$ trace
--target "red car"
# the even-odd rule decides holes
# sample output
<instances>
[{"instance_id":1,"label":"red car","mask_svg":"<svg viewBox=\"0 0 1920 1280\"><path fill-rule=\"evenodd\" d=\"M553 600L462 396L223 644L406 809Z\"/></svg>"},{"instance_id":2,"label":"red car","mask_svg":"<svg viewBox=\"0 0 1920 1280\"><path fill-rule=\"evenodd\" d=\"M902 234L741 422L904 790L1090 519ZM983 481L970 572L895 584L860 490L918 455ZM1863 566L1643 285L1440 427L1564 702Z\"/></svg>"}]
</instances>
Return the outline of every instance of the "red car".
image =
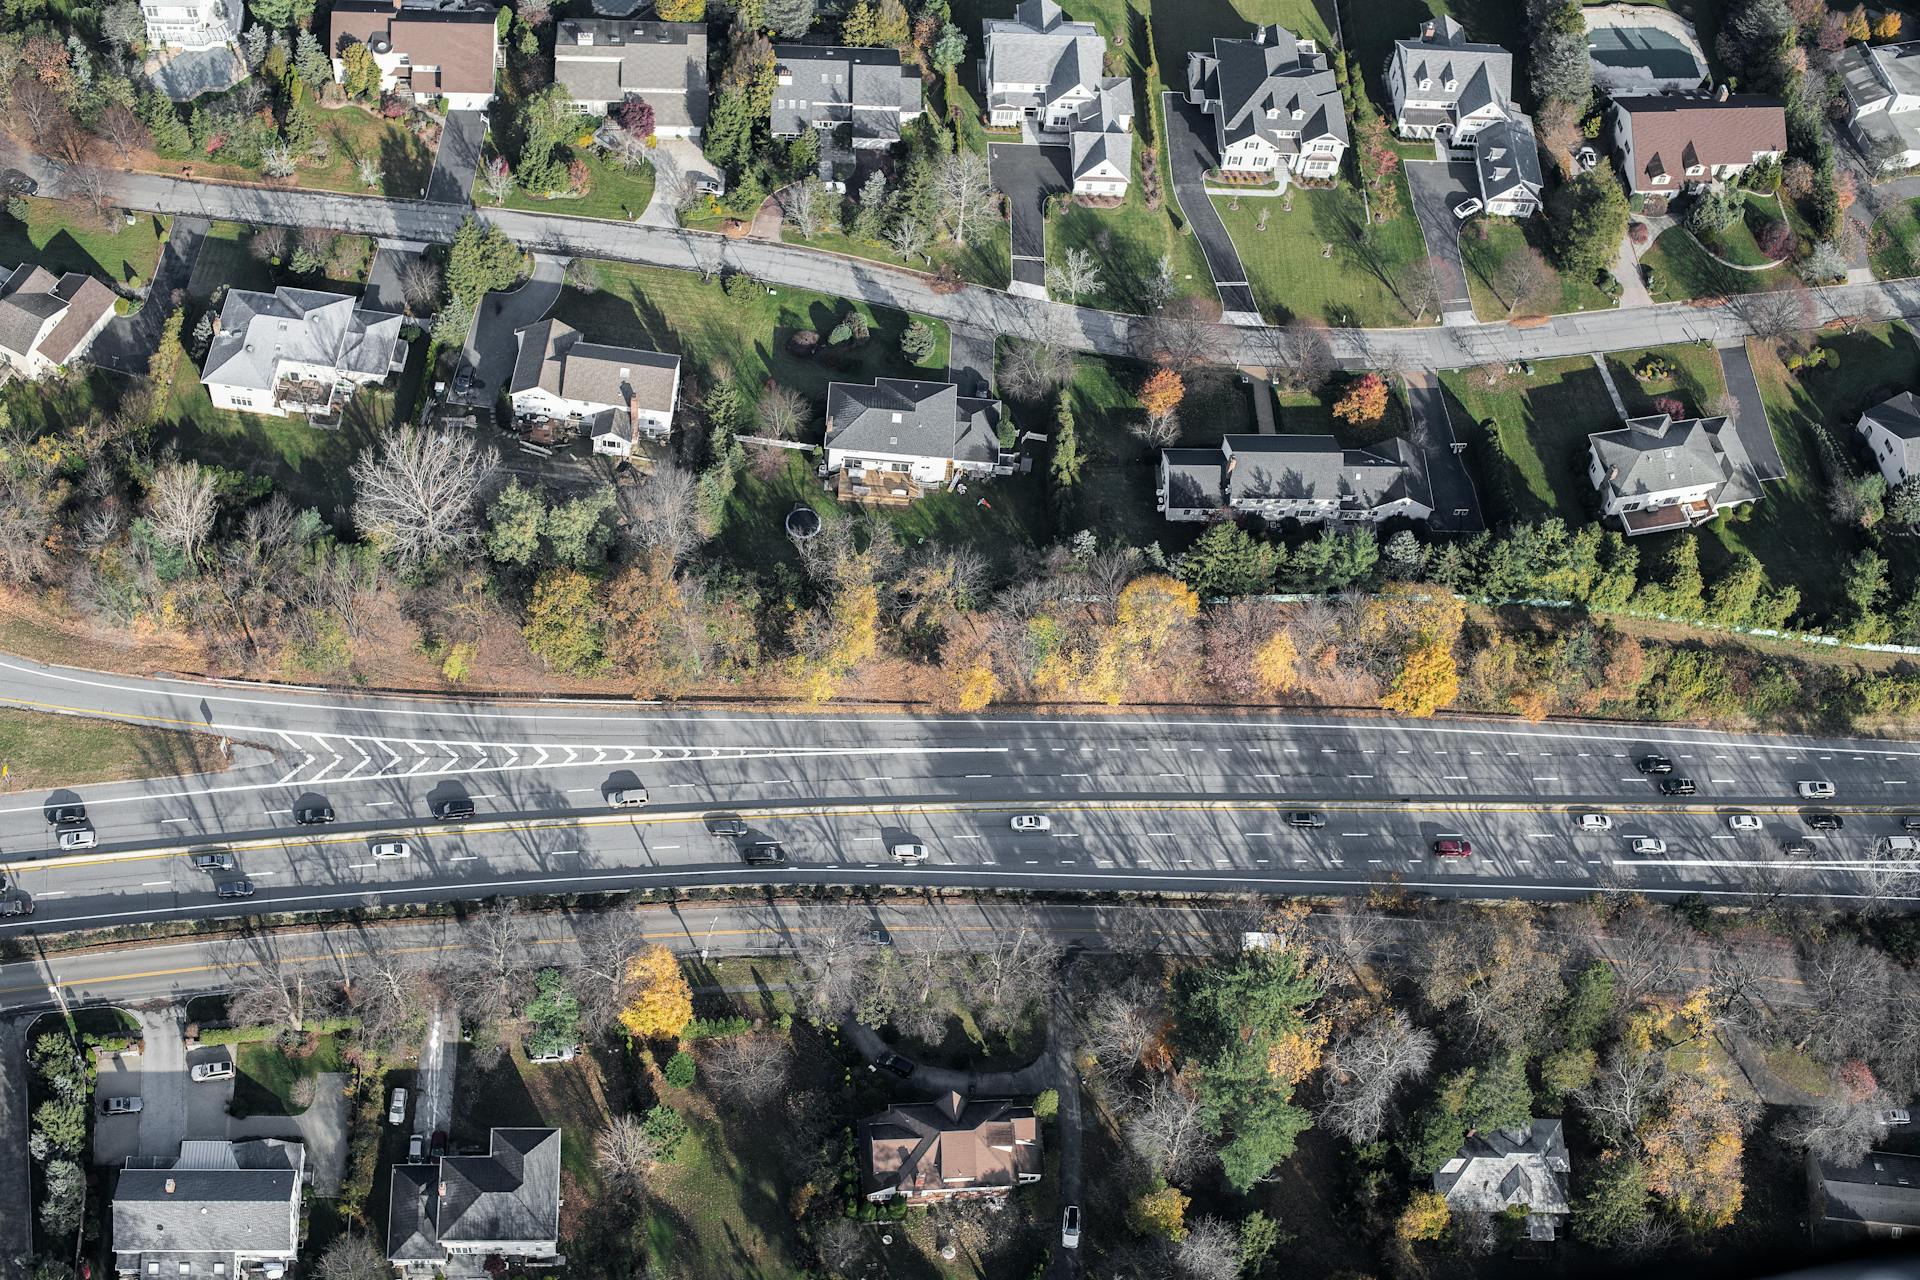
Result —
<instances>
[{"instance_id":1,"label":"red car","mask_svg":"<svg viewBox=\"0 0 1920 1280\"><path fill-rule=\"evenodd\" d=\"M1435 856L1450 858L1464 858L1472 855L1472 846L1469 840L1457 836L1434 840L1432 850Z\"/></svg>"}]
</instances>

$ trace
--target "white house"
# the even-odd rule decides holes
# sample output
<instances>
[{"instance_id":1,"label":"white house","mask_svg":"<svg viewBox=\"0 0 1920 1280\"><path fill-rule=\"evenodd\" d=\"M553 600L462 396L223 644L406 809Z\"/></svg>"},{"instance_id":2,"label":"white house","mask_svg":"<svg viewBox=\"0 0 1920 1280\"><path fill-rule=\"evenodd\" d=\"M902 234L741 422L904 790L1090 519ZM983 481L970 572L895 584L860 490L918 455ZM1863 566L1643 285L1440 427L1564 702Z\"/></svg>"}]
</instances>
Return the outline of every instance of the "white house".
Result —
<instances>
[{"instance_id":1,"label":"white house","mask_svg":"<svg viewBox=\"0 0 1920 1280\"><path fill-rule=\"evenodd\" d=\"M1007 128L1029 120L1039 129L1041 143L1065 142L1071 147L1071 173L1074 194L1123 198L1130 184L1133 95L1131 79L1104 75L1107 43L1092 23L1067 21L1056 0L1021 0L1013 19L988 19L983 22L984 50L979 72L990 124Z\"/></svg>"},{"instance_id":2,"label":"white house","mask_svg":"<svg viewBox=\"0 0 1920 1280\"><path fill-rule=\"evenodd\" d=\"M1532 1119L1525 1128L1493 1129L1471 1135L1434 1176L1433 1187L1454 1211L1499 1215L1509 1211L1522 1212L1529 1241L1552 1241L1570 1214L1567 1185L1570 1163L1560 1119Z\"/></svg>"},{"instance_id":3,"label":"white house","mask_svg":"<svg viewBox=\"0 0 1920 1280\"><path fill-rule=\"evenodd\" d=\"M848 128L852 148L863 150L882 150L900 141L904 125L917 118L923 111L923 87L916 67L903 65L898 51L891 49L775 44L775 88L769 111L771 134L776 137L793 137L809 129L827 131Z\"/></svg>"},{"instance_id":4,"label":"white house","mask_svg":"<svg viewBox=\"0 0 1920 1280\"><path fill-rule=\"evenodd\" d=\"M1856 427L1890 488L1920 476L1920 400L1911 392L1903 392L1865 410Z\"/></svg>"},{"instance_id":5,"label":"white house","mask_svg":"<svg viewBox=\"0 0 1920 1280\"><path fill-rule=\"evenodd\" d=\"M1611 104L1613 144L1630 192L1646 195L1668 195L1704 189L1719 181L1736 179L1754 163L1783 156L1787 143L1784 110L1779 99L1758 94L1728 95L1723 91L1717 97L1618 97Z\"/></svg>"},{"instance_id":6,"label":"white house","mask_svg":"<svg viewBox=\"0 0 1920 1280\"><path fill-rule=\"evenodd\" d=\"M143 0L141 7L145 25L147 42L150 47L200 51L225 47L238 39L244 22L243 0Z\"/></svg>"},{"instance_id":7,"label":"white house","mask_svg":"<svg viewBox=\"0 0 1920 1280\"><path fill-rule=\"evenodd\" d=\"M124 1280L261 1277L272 1280L285 1276L293 1265L301 1240L302 1187L308 1177L303 1144L272 1139L241 1141L185 1141L176 1157L128 1157L114 1184L108 1227L116 1274Z\"/></svg>"},{"instance_id":8,"label":"white house","mask_svg":"<svg viewBox=\"0 0 1920 1280\"><path fill-rule=\"evenodd\" d=\"M829 385L825 433L826 473L837 476L840 497L885 501L911 500L928 487L948 484L966 475L990 476L1003 465L998 435L1003 409L997 400L961 396L954 383L882 378L871 385L836 383Z\"/></svg>"},{"instance_id":9,"label":"white house","mask_svg":"<svg viewBox=\"0 0 1920 1280\"><path fill-rule=\"evenodd\" d=\"M455 0L336 0L330 16L329 52L334 60L336 78L344 79L344 52L349 45L362 42L370 49L382 75L381 90L427 103L444 97L449 111L483 110L493 98L496 68L502 60L496 33L497 8L488 4L472 5Z\"/></svg>"},{"instance_id":10,"label":"white house","mask_svg":"<svg viewBox=\"0 0 1920 1280\"><path fill-rule=\"evenodd\" d=\"M680 358L675 355L587 342L579 332L557 320L549 319L517 331L518 353L509 389L515 418L563 420L582 427L592 442L594 452L617 457L629 457L643 438L661 439L669 435L677 400Z\"/></svg>"},{"instance_id":11,"label":"white house","mask_svg":"<svg viewBox=\"0 0 1920 1280\"><path fill-rule=\"evenodd\" d=\"M409 347L400 339L401 315L365 310L353 296L282 287L270 293L234 289L228 291L203 368L202 380L216 408L274 416L302 415L324 420L336 415L359 387L379 382L405 367Z\"/></svg>"},{"instance_id":12,"label":"white house","mask_svg":"<svg viewBox=\"0 0 1920 1280\"><path fill-rule=\"evenodd\" d=\"M1628 536L1687 528L1712 519L1721 511L1759 500L1761 489L1743 442L1727 417L1675 420L1665 413L1627 420L1620 429L1590 434L1589 479L1601 496L1603 516L1619 520Z\"/></svg>"},{"instance_id":13,"label":"white house","mask_svg":"<svg viewBox=\"0 0 1920 1280\"><path fill-rule=\"evenodd\" d=\"M101 281L77 272L58 277L36 265L24 264L8 272L0 288L0 380L17 377L35 381L83 357L97 336L113 318L115 295Z\"/></svg>"},{"instance_id":14,"label":"white house","mask_svg":"<svg viewBox=\"0 0 1920 1280\"><path fill-rule=\"evenodd\" d=\"M1543 181L1532 123L1511 101L1512 55L1498 45L1471 43L1460 24L1448 16L1423 22L1418 38L1397 40L1386 71L1397 131L1402 138L1433 138L1445 144L1452 159L1473 162L1485 211L1501 216L1528 217L1541 208Z\"/></svg>"},{"instance_id":15,"label":"white house","mask_svg":"<svg viewBox=\"0 0 1920 1280\"><path fill-rule=\"evenodd\" d=\"M1497 121L1479 130L1473 137L1473 156L1479 189L1487 213L1524 219L1542 209L1544 184L1539 158L1539 148L1530 119L1522 114L1509 119Z\"/></svg>"},{"instance_id":16,"label":"white house","mask_svg":"<svg viewBox=\"0 0 1920 1280\"><path fill-rule=\"evenodd\" d=\"M1232 515L1256 515L1272 522L1290 518L1305 523L1335 522L1375 524L1398 515L1423 520L1432 514L1431 499L1423 474L1413 466L1409 446L1398 437L1366 449L1342 449L1331 435L1228 435L1218 447L1162 449L1156 493L1158 509L1169 522L1204 522Z\"/></svg>"},{"instance_id":17,"label":"white house","mask_svg":"<svg viewBox=\"0 0 1920 1280\"><path fill-rule=\"evenodd\" d=\"M1337 82L1325 56L1314 41L1300 39L1281 26L1256 27L1251 39L1214 39L1212 54L1188 53L1188 101L1214 117L1221 169L1227 173L1276 178L1284 184L1291 176L1327 182L1335 181L1350 135Z\"/></svg>"},{"instance_id":18,"label":"white house","mask_svg":"<svg viewBox=\"0 0 1920 1280\"><path fill-rule=\"evenodd\" d=\"M1884 172L1920 166L1920 40L1879 46L1850 45L1835 60L1834 67L1841 76L1848 109L1848 123L1868 161Z\"/></svg>"}]
</instances>

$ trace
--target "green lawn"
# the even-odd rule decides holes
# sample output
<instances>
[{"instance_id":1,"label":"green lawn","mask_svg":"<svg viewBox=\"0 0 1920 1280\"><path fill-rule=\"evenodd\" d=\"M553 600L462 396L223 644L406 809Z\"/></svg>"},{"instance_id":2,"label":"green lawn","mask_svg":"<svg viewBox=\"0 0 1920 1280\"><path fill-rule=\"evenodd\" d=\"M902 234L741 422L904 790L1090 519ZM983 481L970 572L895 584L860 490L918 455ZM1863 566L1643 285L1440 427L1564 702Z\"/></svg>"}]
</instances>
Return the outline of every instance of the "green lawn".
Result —
<instances>
[{"instance_id":1,"label":"green lawn","mask_svg":"<svg viewBox=\"0 0 1920 1280\"><path fill-rule=\"evenodd\" d=\"M505 208L622 221L630 221L644 211L654 192L657 177L652 166L633 171L598 155L589 147L574 147L572 152L585 162L590 176L588 192L583 197L544 199L533 196L516 186L505 202ZM477 207L494 207L495 201L483 191L481 177L477 174L471 197Z\"/></svg>"},{"instance_id":2,"label":"green lawn","mask_svg":"<svg viewBox=\"0 0 1920 1280\"><path fill-rule=\"evenodd\" d=\"M1468 443L1468 461L1483 481L1480 492L1488 504L1487 518L1492 525L1558 516L1575 525L1590 518L1592 488L1586 477L1586 435L1619 425L1598 370L1589 358L1535 361L1533 375L1510 375L1509 386L1489 389L1477 369L1443 371L1442 383L1460 411L1454 419ZM1491 422L1499 447L1494 449L1483 425ZM1504 496L1512 503L1508 511L1497 505Z\"/></svg>"},{"instance_id":3,"label":"green lawn","mask_svg":"<svg viewBox=\"0 0 1920 1280\"><path fill-rule=\"evenodd\" d=\"M345 1068L338 1034L319 1035L289 1051L273 1040L235 1045L236 1078L229 1113L237 1117L260 1115L295 1115L307 1109L291 1097L296 1083L326 1072L342 1072Z\"/></svg>"},{"instance_id":4,"label":"green lawn","mask_svg":"<svg viewBox=\"0 0 1920 1280\"><path fill-rule=\"evenodd\" d=\"M1611 374L1630 417L1654 413L1653 400L1659 397L1676 397L1695 416L1711 415L1716 404L1727 390L1718 354L1713 348L1697 344L1679 344L1670 346L1618 352L1605 357ZM1631 372L1648 355L1657 355L1673 366L1674 375L1640 383Z\"/></svg>"},{"instance_id":5,"label":"green lawn","mask_svg":"<svg viewBox=\"0 0 1920 1280\"><path fill-rule=\"evenodd\" d=\"M1907 278L1920 273L1920 198L1889 203L1885 212L1874 223L1869 239L1870 263L1875 277L1881 279Z\"/></svg>"},{"instance_id":6,"label":"green lawn","mask_svg":"<svg viewBox=\"0 0 1920 1280\"><path fill-rule=\"evenodd\" d=\"M0 710L0 764L4 764L6 776L0 780L0 792L40 792L52 787L129 779L166 777L225 769L216 737L75 716L54 715L8 708Z\"/></svg>"},{"instance_id":7,"label":"green lawn","mask_svg":"<svg viewBox=\"0 0 1920 1280\"><path fill-rule=\"evenodd\" d=\"M1544 254L1546 250L1546 220L1541 216L1520 223L1513 220L1482 218L1473 220L1461 236L1462 260L1476 316L1484 321L1501 321L1509 318L1509 299L1502 297L1494 285L1502 262L1529 244ZM1515 308L1515 315L1543 310L1552 313L1613 309L1614 301L1591 281L1556 271L1557 289L1549 288L1534 305Z\"/></svg>"},{"instance_id":8,"label":"green lawn","mask_svg":"<svg viewBox=\"0 0 1920 1280\"><path fill-rule=\"evenodd\" d=\"M1233 197L1212 198L1240 255L1264 317L1282 324L1296 317L1373 327L1414 324L1414 313L1394 291L1406 272L1425 257L1425 246L1401 177L1402 212L1398 218L1366 227L1360 194L1347 182L1331 190L1294 189L1288 197L1239 197L1236 211ZM1419 323L1438 323L1436 310L1429 307ZM1258 229L1263 209L1268 220L1265 231Z\"/></svg>"},{"instance_id":9,"label":"green lawn","mask_svg":"<svg viewBox=\"0 0 1920 1280\"><path fill-rule=\"evenodd\" d=\"M928 258L903 259L886 243L853 238L837 230L827 230L810 239L803 238L790 226L781 226L782 241L923 271L935 270L950 264L963 280L1004 289L1011 278L1010 228L1004 220L992 225L986 234L961 245L945 240L929 248Z\"/></svg>"},{"instance_id":10,"label":"green lawn","mask_svg":"<svg viewBox=\"0 0 1920 1280\"><path fill-rule=\"evenodd\" d=\"M1397 382L1393 384L1386 411L1377 423L1362 425L1351 424L1335 416L1333 408L1348 389L1351 376L1335 376L1317 393L1276 393L1276 428L1282 434L1329 434L1334 436L1343 448L1367 447L1393 437L1406 435L1411 429L1402 388ZM1260 388L1250 388L1253 394L1260 394Z\"/></svg>"},{"instance_id":11,"label":"green lawn","mask_svg":"<svg viewBox=\"0 0 1920 1280\"><path fill-rule=\"evenodd\" d=\"M398 121L388 120L361 106L351 105L318 111L318 128L331 144L325 164L301 163L290 180L266 180L261 170L195 156L185 161L145 155L136 158L137 168L176 177L190 168L194 177L283 188L294 187L412 199L423 197L433 163L433 152ZM380 170L380 183L371 189L359 178L358 163L363 156L373 159Z\"/></svg>"},{"instance_id":12,"label":"green lawn","mask_svg":"<svg viewBox=\"0 0 1920 1280\"><path fill-rule=\"evenodd\" d=\"M1785 221L1785 214L1782 203L1777 197L1754 192L1747 192L1742 207L1742 218L1717 235L1702 238L1719 257L1736 264L1746 266L1763 266L1772 261L1759 247L1757 235L1770 224Z\"/></svg>"},{"instance_id":13,"label":"green lawn","mask_svg":"<svg viewBox=\"0 0 1920 1280\"><path fill-rule=\"evenodd\" d=\"M1103 288L1083 301L1108 309L1143 315L1150 307L1143 287L1157 275L1162 256L1170 257L1177 294L1213 299L1216 295L1209 270L1195 236L1174 232L1164 204L1159 211L1148 209L1140 187L1140 148L1134 148L1133 177L1125 203L1116 208L1094 208L1076 204L1061 206L1048 222L1046 245L1049 264L1060 264L1069 249L1086 250L1097 265Z\"/></svg>"},{"instance_id":14,"label":"green lawn","mask_svg":"<svg viewBox=\"0 0 1920 1280\"><path fill-rule=\"evenodd\" d=\"M244 224L221 221L213 223L204 241L188 283L187 294L193 301L205 301L223 286L248 290L271 290L274 284L272 267L252 252L250 246L254 228Z\"/></svg>"},{"instance_id":15,"label":"green lawn","mask_svg":"<svg viewBox=\"0 0 1920 1280\"><path fill-rule=\"evenodd\" d=\"M118 284L146 284L151 278L170 228L170 218L138 213L131 227L116 213L104 227L96 223L89 212L77 203L38 198L27 200L28 216L24 224L0 215L0 267L32 262L57 275L75 271L103 277Z\"/></svg>"},{"instance_id":16,"label":"green lawn","mask_svg":"<svg viewBox=\"0 0 1920 1280\"><path fill-rule=\"evenodd\" d=\"M1679 226L1663 233L1641 256L1641 266L1654 269L1654 281L1650 291L1655 301L1680 301L1778 289L1787 286L1794 278L1786 268L1757 271L1734 270L1714 260Z\"/></svg>"}]
</instances>

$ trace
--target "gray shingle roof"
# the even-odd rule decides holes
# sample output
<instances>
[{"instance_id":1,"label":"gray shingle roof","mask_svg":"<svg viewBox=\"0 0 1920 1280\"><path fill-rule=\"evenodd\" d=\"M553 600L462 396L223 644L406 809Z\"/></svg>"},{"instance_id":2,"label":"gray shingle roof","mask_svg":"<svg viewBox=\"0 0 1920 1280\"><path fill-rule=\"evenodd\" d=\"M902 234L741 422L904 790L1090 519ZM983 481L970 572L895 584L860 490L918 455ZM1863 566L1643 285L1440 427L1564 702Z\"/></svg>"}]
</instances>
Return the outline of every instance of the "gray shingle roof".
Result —
<instances>
[{"instance_id":1,"label":"gray shingle roof","mask_svg":"<svg viewBox=\"0 0 1920 1280\"><path fill-rule=\"evenodd\" d=\"M1029 0L1018 8L1015 19L987 19L983 24L985 53L982 68L989 106L1038 106L1057 100L1079 85L1091 86L1101 79L1107 43L1092 23L1065 21L1058 5L1048 0ZM1046 85L1041 94L1013 90L1010 85Z\"/></svg>"},{"instance_id":2,"label":"gray shingle roof","mask_svg":"<svg viewBox=\"0 0 1920 1280\"><path fill-rule=\"evenodd\" d=\"M544 1247L558 1238L562 1131L552 1128L492 1129L487 1155L444 1157L436 1164L394 1166L390 1190L387 1247L390 1260L421 1260L445 1258L445 1243L521 1242L530 1247Z\"/></svg>"},{"instance_id":3,"label":"gray shingle roof","mask_svg":"<svg viewBox=\"0 0 1920 1280\"><path fill-rule=\"evenodd\" d=\"M1341 502L1367 510L1407 498L1430 507L1416 470L1409 464L1406 442L1395 437L1365 449L1342 449L1332 435L1229 435L1218 449L1167 449L1163 453L1168 469L1170 508L1207 509L1270 501Z\"/></svg>"},{"instance_id":4,"label":"gray shingle roof","mask_svg":"<svg viewBox=\"0 0 1920 1280\"><path fill-rule=\"evenodd\" d=\"M120 1172L111 1207L111 1246L116 1254L173 1253L290 1253L298 1247L298 1208L305 1147L275 1140L258 1140L246 1143L200 1142L183 1144L181 1157L140 1161L145 1167L127 1167Z\"/></svg>"},{"instance_id":5,"label":"gray shingle roof","mask_svg":"<svg viewBox=\"0 0 1920 1280\"><path fill-rule=\"evenodd\" d=\"M1899 441L1896 447L1901 474L1910 475L1920 473L1920 399L1911 392L1903 392L1869 408L1861 416L1860 427L1870 423L1880 426Z\"/></svg>"},{"instance_id":6,"label":"gray shingle roof","mask_svg":"<svg viewBox=\"0 0 1920 1280\"><path fill-rule=\"evenodd\" d=\"M564 399L620 408L627 406L630 393L635 408L665 414L674 407L680 361L678 355L593 343L562 322L551 318L519 331L519 349L509 388L510 395L538 387Z\"/></svg>"},{"instance_id":7,"label":"gray shingle roof","mask_svg":"<svg viewBox=\"0 0 1920 1280\"><path fill-rule=\"evenodd\" d=\"M704 24L581 18L558 23L555 46L555 77L575 101L617 103L629 95L639 96L654 107L657 128L705 127L708 116L707 36Z\"/></svg>"},{"instance_id":8,"label":"gray shingle roof","mask_svg":"<svg viewBox=\"0 0 1920 1280\"><path fill-rule=\"evenodd\" d=\"M1482 194L1485 199L1518 198L1523 192L1537 200L1544 188L1537 143L1530 121L1525 116L1496 121L1480 130L1474 137L1475 158Z\"/></svg>"},{"instance_id":9,"label":"gray shingle roof","mask_svg":"<svg viewBox=\"0 0 1920 1280\"><path fill-rule=\"evenodd\" d=\"M1826 1220L1920 1228L1920 1157L1875 1151L1857 1166L1840 1166L1821 1162L1818 1166L1825 1194L1824 1216Z\"/></svg>"},{"instance_id":10,"label":"gray shingle roof","mask_svg":"<svg viewBox=\"0 0 1920 1280\"><path fill-rule=\"evenodd\" d=\"M774 50L778 73L771 108L771 131L778 136L791 136L822 123L854 123L856 137L898 138L902 121L918 116L923 106L922 85L915 67L903 66L897 51L889 49L776 44Z\"/></svg>"},{"instance_id":11,"label":"gray shingle roof","mask_svg":"<svg viewBox=\"0 0 1920 1280\"><path fill-rule=\"evenodd\" d=\"M280 362L288 361L334 368L336 372L380 378L390 370L399 341L402 316L363 309L353 296L282 287L271 293L230 289L222 308L219 327L203 365L203 383L271 391Z\"/></svg>"},{"instance_id":12,"label":"gray shingle roof","mask_svg":"<svg viewBox=\"0 0 1920 1280\"><path fill-rule=\"evenodd\" d=\"M1468 1137L1459 1152L1434 1175L1434 1189L1460 1208L1492 1212L1516 1205L1527 1205L1534 1213L1565 1214L1569 1212L1566 1177L1570 1164L1560 1119L1533 1119L1525 1130L1493 1130Z\"/></svg>"},{"instance_id":13,"label":"gray shingle roof","mask_svg":"<svg viewBox=\"0 0 1920 1280\"><path fill-rule=\"evenodd\" d=\"M1297 36L1277 25L1257 29L1254 39L1214 39L1214 57L1189 54L1189 87L1217 98L1219 139L1222 149L1255 134L1282 152L1297 152L1305 141L1328 136L1346 144L1350 136L1338 87L1324 53L1302 51ZM1299 135L1291 138L1280 137L1282 130Z\"/></svg>"},{"instance_id":14,"label":"gray shingle roof","mask_svg":"<svg viewBox=\"0 0 1920 1280\"><path fill-rule=\"evenodd\" d=\"M1446 98L1453 106L1455 120L1490 102L1510 103L1513 55L1501 46L1468 42L1464 29L1451 19L1442 18L1424 26L1419 38L1396 40L1391 64L1398 67L1407 92L1427 101ZM1423 79L1431 82L1426 90L1417 87ZM1450 93L1445 87L1450 80L1456 86Z\"/></svg>"},{"instance_id":15,"label":"gray shingle roof","mask_svg":"<svg viewBox=\"0 0 1920 1280\"><path fill-rule=\"evenodd\" d=\"M1734 501L1742 490L1758 493L1743 445L1724 417L1674 420L1664 413L1628 420L1621 428L1589 436L1613 490L1624 497L1639 497L1714 484L1733 487L1721 490L1716 502Z\"/></svg>"},{"instance_id":16,"label":"gray shingle roof","mask_svg":"<svg viewBox=\"0 0 1920 1280\"><path fill-rule=\"evenodd\" d=\"M831 449L904 455L985 464L996 463L999 454L998 431L1002 408L996 400L961 397L954 383L882 378L871 385L833 383L828 390L826 445Z\"/></svg>"}]
</instances>

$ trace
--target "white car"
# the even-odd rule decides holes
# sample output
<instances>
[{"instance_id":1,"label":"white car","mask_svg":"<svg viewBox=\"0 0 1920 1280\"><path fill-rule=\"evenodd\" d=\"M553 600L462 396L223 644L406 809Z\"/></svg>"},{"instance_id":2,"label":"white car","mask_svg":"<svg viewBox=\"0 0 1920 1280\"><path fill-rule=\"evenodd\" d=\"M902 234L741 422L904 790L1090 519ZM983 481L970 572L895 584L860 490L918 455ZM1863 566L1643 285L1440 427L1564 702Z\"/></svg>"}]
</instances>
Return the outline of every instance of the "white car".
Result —
<instances>
[{"instance_id":1,"label":"white car","mask_svg":"<svg viewBox=\"0 0 1920 1280\"><path fill-rule=\"evenodd\" d=\"M1011 821L1012 830L1018 832L1042 832L1049 831L1051 827L1050 818L1037 814L1021 814L1013 817Z\"/></svg>"},{"instance_id":2,"label":"white car","mask_svg":"<svg viewBox=\"0 0 1920 1280\"><path fill-rule=\"evenodd\" d=\"M1663 840L1656 838L1642 837L1633 839L1630 846L1631 852L1638 855L1658 855L1663 854L1668 850Z\"/></svg>"},{"instance_id":3,"label":"white car","mask_svg":"<svg viewBox=\"0 0 1920 1280\"><path fill-rule=\"evenodd\" d=\"M410 847L404 840L373 843L370 855L377 860L398 860L410 857Z\"/></svg>"},{"instance_id":4,"label":"white car","mask_svg":"<svg viewBox=\"0 0 1920 1280\"><path fill-rule=\"evenodd\" d=\"M1886 1108L1881 1111L1879 1117L1882 1123L1890 1127L1906 1126L1911 1123L1910 1111L1906 1108Z\"/></svg>"},{"instance_id":5,"label":"white car","mask_svg":"<svg viewBox=\"0 0 1920 1280\"><path fill-rule=\"evenodd\" d=\"M895 861L905 864L918 864L926 862L928 858L928 851L924 844L913 842L903 842L891 846L890 853Z\"/></svg>"},{"instance_id":6,"label":"white car","mask_svg":"<svg viewBox=\"0 0 1920 1280\"><path fill-rule=\"evenodd\" d=\"M1456 204L1453 208L1454 216L1460 220L1464 220L1481 211L1484 206L1482 200L1477 197L1471 197Z\"/></svg>"},{"instance_id":7,"label":"white car","mask_svg":"<svg viewBox=\"0 0 1920 1280\"><path fill-rule=\"evenodd\" d=\"M1830 782L1823 780L1804 780L1797 783L1798 794L1804 799L1823 799L1832 798L1835 794L1835 788Z\"/></svg>"},{"instance_id":8,"label":"white car","mask_svg":"<svg viewBox=\"0 0 1920 1280\"><path fill-rule=\"evenodd\" d=\"M1065 1249L1075 1249L1079 1247L1081 1235L1080 1210L1077 1205L1069 1205L1064 1208L1061 1242Z\"/></svg>"},{"instance_id":9,"label":"white car","mask_svg":"<svg viewBox=\"0 0 1920 1280\"><path fill-rule=\"evenodd\" d=\"M89 849L97 846L97 836L95 831L89 824L58 831L58 845L62 850Z\"/></svg>"},{"instance_id":10,"label":"white car","mask_svg":"<svg viewBox=\"0 0 1920 1280\"><path fill-rule=\"evenodd\" d=\"M388 1123L392 1125L400 1125L405 1122L408 1098L408 1090L403 1087L397 1087L392 1091L387 1116Z\"/></svg>"},{"instance_id":11,"label":"white car","mask_svg":"<svg viewBox=\"0 0 1920 1280\"><path fill-rule=\"evenodd\" d=\"M1740 832L1755 832L1763 830L1764 822L1758 815L1746 814L1735 814L1728 817L1728 826L1731 831Z\"/></svg>"},{"instance_id":12,"label":"white car","mask_svg":"<svg viewBox=\"0 0 1920 1280\"><path fill-rule=\"evenodd\" d=\"M1576 827L1583 831L1607 831L1612 829L1613 823L1611 817L1605 814L1589 812L1576 815L1575 820Z\"/></svg>"},{"instance_id":13,"label":"white car","mask_svg":"<svg viewBox=\"0 0 1920 1280\"><path fill-rule=\"evenodd\" d=\"M610 791L606 796L609 806L616 808L637 808L646 806L649 798L647 789L643 787L633 787Z\"/></svg>"},{"instance_id":14,"label":"white car","mask_svg":"<svg viewBox=\"0 0 1920 1280\"><path fill-rule=\"evenodd\" d=\"M194 1064L190 1070L191 1079L196 1082L230 1079L235 1076L235 1066L231 1060L221 1060Z\"/></svg>"}]
</instances>

